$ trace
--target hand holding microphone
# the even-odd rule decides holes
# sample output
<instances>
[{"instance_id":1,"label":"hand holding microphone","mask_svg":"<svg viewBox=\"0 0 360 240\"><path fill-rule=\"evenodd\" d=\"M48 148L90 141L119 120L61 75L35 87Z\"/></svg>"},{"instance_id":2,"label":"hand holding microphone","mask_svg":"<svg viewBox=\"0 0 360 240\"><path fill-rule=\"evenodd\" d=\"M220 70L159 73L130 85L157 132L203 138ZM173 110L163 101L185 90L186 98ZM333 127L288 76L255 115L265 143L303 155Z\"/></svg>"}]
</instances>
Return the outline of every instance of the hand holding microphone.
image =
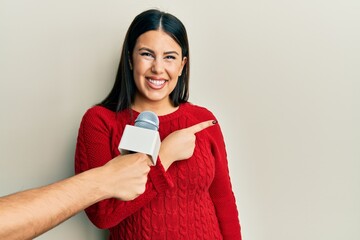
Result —
<instances>
[{"instance_id":1,"label":"hand holding microphone","mask_svg":"<svg viewBox=\"0 0 360 240\"><path fill-rule=\"evenodd\" d=\"M104 189L107 193L109 198L112 197L120 199L126 201L133 200L144 192L148 173L152 164L150 157L145 154L141 153L133 153L135 154L121 155L113 159L106 164L102 167L102 171L97 180L97 181L102 183L100 187Z\"/></svg>"}]
</instances>

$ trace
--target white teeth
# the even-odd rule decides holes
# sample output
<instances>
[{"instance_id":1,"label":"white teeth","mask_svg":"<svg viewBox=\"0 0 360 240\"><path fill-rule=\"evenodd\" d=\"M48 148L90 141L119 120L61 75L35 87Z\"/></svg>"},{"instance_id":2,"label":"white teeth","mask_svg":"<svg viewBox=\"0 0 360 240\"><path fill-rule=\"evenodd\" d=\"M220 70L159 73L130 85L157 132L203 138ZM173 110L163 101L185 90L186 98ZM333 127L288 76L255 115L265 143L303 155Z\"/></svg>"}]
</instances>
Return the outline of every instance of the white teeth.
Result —
<instances>
[{"instance_id":1,"label":"white teeth","mask_svg":"<svg viewBox=\"0 0 360 240\"><path fill-rule=\"evenodd\" d=\"M149 79L150 82L155 85L159 86L164 84L165 82L165 80L157 80Z\"/></svg>"}]
</instances>

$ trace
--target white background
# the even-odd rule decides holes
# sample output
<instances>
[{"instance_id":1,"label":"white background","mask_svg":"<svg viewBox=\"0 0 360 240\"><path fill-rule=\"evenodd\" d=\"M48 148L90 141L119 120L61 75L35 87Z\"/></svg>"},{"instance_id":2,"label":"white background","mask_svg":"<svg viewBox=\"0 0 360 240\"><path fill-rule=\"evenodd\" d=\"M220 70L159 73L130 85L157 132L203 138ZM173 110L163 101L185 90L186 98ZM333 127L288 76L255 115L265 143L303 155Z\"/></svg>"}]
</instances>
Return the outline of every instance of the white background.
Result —
<instances>
[{"instance_id":1,"label":"white background","mask_svg":"<svg viewBox=\"0 0 360 240\"><path fill-rule=\"evenodd\" d=\"M135 16L144 10L154 7L170 12L182 20L188 30L191 58L191 84L190 101L208 108L218 117L226 140L233 189L237 199L244 240L317 240L360 239L360 9L360 0L319 0L285 1L278 0L228 1L139 1L65 0L61 1L39 0L0 0L0 195L47 184L73 175L73 159L78 127L82 116L87 109L104 98L113 85L125 32ZM38 238L52 240L75 239L104 239L105 234L90 223L83 212Z\"/></svg>"}]
</instances>

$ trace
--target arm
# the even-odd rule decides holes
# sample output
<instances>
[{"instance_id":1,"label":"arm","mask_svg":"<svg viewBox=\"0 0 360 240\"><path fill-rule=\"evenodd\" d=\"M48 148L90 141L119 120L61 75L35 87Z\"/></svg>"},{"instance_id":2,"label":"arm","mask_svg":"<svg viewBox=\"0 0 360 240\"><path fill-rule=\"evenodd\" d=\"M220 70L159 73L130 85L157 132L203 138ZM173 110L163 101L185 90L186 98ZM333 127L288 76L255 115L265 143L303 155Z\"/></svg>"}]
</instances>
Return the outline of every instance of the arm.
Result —
<instances>
[{"instance_id":1,"label":"arm","mask_svg":"<svg viewBox=\"0 0 360 240\"><path fill-rule=\"evenodd\" d=\"M151 161L145 154L134 154L114 159L104 166L87 171L67 179L42 187L17 193L0 198L0 239L31 239L43 233L59 224L95 202L112 197L116 197L125 200L130 200L136 197L144 191L148 172Z\"/></svg>"},{"instance_id":2,"label":"arm","mask_svg":"<svg viewBox=\"0 0 360 240\"><path fill-rule=\"evenodd\" d=\"M219 124L213 128L209 129L209 135L211 140L212 152L214 156L215 160L215 177L209 191L215 207L220 227L224 240L241 240L241 232L238 213L235 198L233 193L229 174L227 157L225 145L222 133Z\"/></svg>"}]
</instances>

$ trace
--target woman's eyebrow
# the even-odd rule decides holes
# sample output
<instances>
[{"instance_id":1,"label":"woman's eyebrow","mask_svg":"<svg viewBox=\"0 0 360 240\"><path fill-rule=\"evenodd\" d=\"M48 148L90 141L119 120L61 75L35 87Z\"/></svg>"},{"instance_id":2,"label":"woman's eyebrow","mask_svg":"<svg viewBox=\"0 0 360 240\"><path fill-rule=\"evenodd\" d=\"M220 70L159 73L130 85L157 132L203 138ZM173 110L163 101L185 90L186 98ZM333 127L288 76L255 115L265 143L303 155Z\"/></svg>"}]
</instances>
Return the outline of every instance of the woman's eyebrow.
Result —
<instances>
[{"instance_id":1,"label":"woman's eyebrow","mask_svg":"<svg viewBox=\"0 0 360 240\"><path fill-rule=\"evenodd\" d=\"M155 53L154 51L148 48L144 47L141 48L140 47L138 51L142 51L144 50L149 52L153 54ZM180 54L176 51L166 51L165 53L164 51L164 55L173 54L179 55Z\"/></svg>"},{"instance_id":2,"label":"woman's eyebrow","mask_svg":"<svg viewBox=\"0 0 360 240\"><path fill-rule=\"evenodd\" d=\"M163 53L166 55L169 54L174 54L179 55L179 53L175 51L168 51Z\"/></svg>"},{"instance_id":3,"label":"woman's eyebrow","mask_svg":"<svg viewBox=\"0 0 360 240\"><path fill-rule=\"evenodd\" d=\"M154 51L148 48L145 47L139 48L138 52L139 51L143 51L144 50L149 52L153 54L156 53Z\"/></svg>"}]
</instances>

